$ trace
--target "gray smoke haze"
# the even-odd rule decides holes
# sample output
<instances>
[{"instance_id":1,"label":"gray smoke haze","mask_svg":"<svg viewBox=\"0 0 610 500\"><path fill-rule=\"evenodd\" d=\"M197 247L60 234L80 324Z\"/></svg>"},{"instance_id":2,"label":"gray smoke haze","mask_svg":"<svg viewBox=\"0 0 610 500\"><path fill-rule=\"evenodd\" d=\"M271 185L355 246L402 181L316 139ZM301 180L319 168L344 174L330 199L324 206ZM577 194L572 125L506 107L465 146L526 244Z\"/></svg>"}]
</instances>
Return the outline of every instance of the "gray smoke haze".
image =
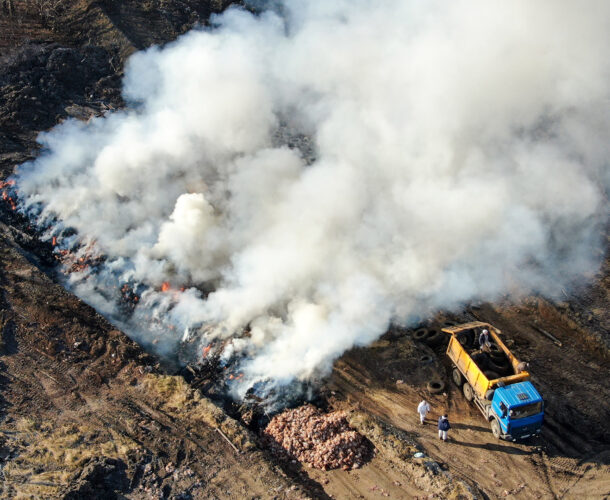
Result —
<instances>
[{"instance_id":1,"label":"gray smoke haze","mask_svg":"<svg viewBox=\"0 0 610 500\"><path fill-rule=\"evenodd\" d=\"M607 220L608 161L610 150L610 1L518 1L310 0L277 3L282 8L256 16L235 8L214 19L214 30L195 29L174 43L135 54L127 65L123 91L129 107L85 123L69 120L39 138L46 151L36 160L19 168L18 183L25 208L43 224L55 218L62 222L47 232L49 238L63 227L75 228L77 234L60 245L90 244L108 259L99 270L71 274L67 285L109 317L122 321L110 288L127 281L146 285L134 315L121 326L143 344L159 338L158 348L172 353L184 336L198 335L201 347L216 339L226 339L224 356L241 355L244 380L236 390L238 394L257 381L271 379L281 383L326 374L337 356L354 345L366 345L380 336L391 322L407 324L441 309L455 309L467 302L537 292L552 296L574 279L598 268L592 249L600 243L600 228ZM162 282L171 282L172 290L160 292Z\"/></svg>"}]
</instances>

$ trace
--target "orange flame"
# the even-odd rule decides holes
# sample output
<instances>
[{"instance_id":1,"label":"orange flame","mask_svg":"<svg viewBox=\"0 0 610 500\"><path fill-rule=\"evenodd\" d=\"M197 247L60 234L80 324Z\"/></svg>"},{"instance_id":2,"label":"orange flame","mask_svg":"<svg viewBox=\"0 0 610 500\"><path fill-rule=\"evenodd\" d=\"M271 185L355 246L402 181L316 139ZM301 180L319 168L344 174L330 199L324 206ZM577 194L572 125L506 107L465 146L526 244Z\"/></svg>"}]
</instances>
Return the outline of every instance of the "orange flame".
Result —
<instances>
[{"instance_id":1,"label":"orange flame","mask_svg":"<svg viewBox=\"0 0 610 500\"><path fill-rule=\"evenodd\" d=\"M210 351L212 346L210 345L206 345L208 346L204 347L202 353L203 357L206 357Z\"/></svg>"},{"instance_id":2,"label":"orange flame","mask_svg":"<svg viewBox=\"0 0 610 500\"><path fill-rule=\"evenodd\" d=\"M162 286L161 287L161 291L164 292L168 291L170 289L170 285L169 282L163 282Z\"/></svg>"}]
</instances>

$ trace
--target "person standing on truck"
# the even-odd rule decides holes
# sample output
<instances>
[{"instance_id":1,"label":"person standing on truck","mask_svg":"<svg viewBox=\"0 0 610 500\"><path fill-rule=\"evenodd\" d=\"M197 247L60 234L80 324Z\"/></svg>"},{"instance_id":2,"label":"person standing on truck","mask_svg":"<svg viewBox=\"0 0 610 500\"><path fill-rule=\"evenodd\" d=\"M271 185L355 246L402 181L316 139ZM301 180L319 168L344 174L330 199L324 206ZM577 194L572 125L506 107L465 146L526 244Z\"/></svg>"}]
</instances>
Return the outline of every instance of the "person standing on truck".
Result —
<instances>
[{"instance_id":1,"label":"person standing on truck","mask_svg":"<svg viewBox=\"0 0 610 500\"><path fill-rule=\"evenodd\" d=\"M487 329L483 329L479 337L479 345L481 350L484 351L488 351L490 347L489 333Z\"/></svg>"},{"instance_id":2,"label":"person standing on truck","mask_svg":"<svg viewBox=\"0 0 610 500\"><path fill-rule=\"evenodd\" d=\"M427 414L430 410L431 409L429 404L424 398L419 404L417 408L417 411L420 417L420 421L421 425L424 425Z\"/></svg>"},{"instance_id":3,"label":"person standing on truck","mask_svg":"<svg viewBox=\"0 0 610 500\"><path fill-rule=\"evenodd\" d=\"M447 415L442 415L439 419L438 421L439 439L441 439L445 442L447 441L448 433L449 429L451 428Z\"/></svg>"}]
</instances>

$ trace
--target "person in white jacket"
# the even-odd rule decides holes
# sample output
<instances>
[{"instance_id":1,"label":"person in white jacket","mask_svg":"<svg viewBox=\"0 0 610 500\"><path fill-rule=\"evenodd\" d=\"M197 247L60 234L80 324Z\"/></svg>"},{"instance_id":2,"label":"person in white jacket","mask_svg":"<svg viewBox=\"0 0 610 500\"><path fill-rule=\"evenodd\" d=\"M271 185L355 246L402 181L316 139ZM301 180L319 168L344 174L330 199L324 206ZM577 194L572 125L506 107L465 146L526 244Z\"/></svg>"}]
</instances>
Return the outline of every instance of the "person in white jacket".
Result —
<instances>
[{"instance_id":1,"label":"person in white jacket","mask_svg":"<svg viewBox=\"0 0 610 500\"><path fill-rule=\"evenodd\" d=\"M425 419L427 415L427 414L430 410L430 406L428 402L426 400L422 400L419 404L417 408L417 412L419 413L421 426L425 423Z\"/></svg>"}]
</instances>

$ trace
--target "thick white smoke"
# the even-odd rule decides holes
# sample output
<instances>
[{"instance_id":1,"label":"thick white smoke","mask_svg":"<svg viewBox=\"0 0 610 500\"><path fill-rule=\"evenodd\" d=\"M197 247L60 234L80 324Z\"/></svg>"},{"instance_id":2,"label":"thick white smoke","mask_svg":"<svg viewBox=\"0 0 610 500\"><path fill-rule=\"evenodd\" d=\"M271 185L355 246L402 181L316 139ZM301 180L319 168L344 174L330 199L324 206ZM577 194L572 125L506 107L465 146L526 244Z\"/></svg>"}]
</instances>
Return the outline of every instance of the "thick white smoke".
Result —
<instances>
[{"instance_id":1,"label":"thick white smoke","mask_svg":"<svg viewBox=\"0 0 610 500\"><path fill-rule=\"evenodd\" d=\"M214 30L194 30L170 45L135 54L128 62L124 86L128 108L85 123L68 121L39 138L47 150L37 160L20 168L18 186L28 208L44 206L40 220L56 217L109 258L99 271L72 276L73 288L107 314L119 317L107 288L128 280L149 286L126 330L139 339L151 342L150 317L161 320L165 349L175 349L186 327L203 332L202 346L216 338L232 338L225 354L242 353L246 381L304 379L328 371L334 359L351 346L368 344L384 332L390 322L407 323L441 308L455 308L469 301L534 291L550 295L598 264L591 255L607 216L610 109L610 1L529 1L306 0L285 2L279 9L256 16L235 8L216 18ZM158 291L163 282L171 283L172 291Z\"/></svg>"}]
</instances>

